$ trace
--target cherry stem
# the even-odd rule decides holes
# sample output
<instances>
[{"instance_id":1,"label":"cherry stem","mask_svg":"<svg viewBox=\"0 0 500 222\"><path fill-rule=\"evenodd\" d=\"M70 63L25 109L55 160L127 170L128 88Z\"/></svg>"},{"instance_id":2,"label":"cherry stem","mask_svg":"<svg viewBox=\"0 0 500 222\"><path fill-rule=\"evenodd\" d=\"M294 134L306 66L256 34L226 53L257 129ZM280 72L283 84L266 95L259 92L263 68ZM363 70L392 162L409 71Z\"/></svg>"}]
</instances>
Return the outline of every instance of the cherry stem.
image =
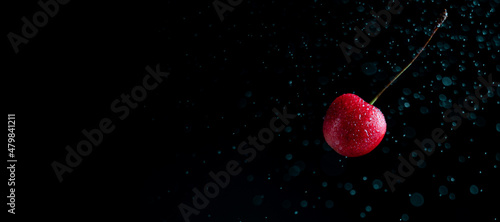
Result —
<instances>
[{"instance_id":1,"label":"cherry stem","mask_svg":"<svg viewBox=\"0 0 500 222\"><path fill-rule=\"evenodd\" d=\"M403 69L386 85L375 97L370 103L372 106L375 102L381 95L395 80L399 78L399 76L407 70L418 57L426 47L434 35L442 24L446 19L448 16L446 8L441 14L440 17L437 22L438 22L434 29L433 29L432 33L427 41L423 47L419 50L417 54L407 66Z\"/></svg>"}]
</instances>

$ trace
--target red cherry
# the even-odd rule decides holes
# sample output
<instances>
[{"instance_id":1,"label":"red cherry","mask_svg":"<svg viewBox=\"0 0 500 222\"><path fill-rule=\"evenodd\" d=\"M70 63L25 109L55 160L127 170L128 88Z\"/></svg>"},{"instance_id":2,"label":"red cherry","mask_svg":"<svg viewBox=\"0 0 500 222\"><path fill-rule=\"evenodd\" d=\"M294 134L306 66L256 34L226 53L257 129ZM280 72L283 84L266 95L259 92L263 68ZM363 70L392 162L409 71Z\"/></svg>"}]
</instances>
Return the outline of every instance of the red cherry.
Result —
<instances>
[{"instance_id":1,"label":"red cherry","mask_svg":"<svg viewBox=\"0 0 500 222\"><path fill-rule=\"evenodd\" d=\"M344 94L334 100L330 106L324 119L323 132L326 142L339 154L349 157L356 157L364 155L372 151L382 140L386 131L386 124L385 119L381 111L376 107L366 102L355 94Z\"/></svg>"}]
</instances>

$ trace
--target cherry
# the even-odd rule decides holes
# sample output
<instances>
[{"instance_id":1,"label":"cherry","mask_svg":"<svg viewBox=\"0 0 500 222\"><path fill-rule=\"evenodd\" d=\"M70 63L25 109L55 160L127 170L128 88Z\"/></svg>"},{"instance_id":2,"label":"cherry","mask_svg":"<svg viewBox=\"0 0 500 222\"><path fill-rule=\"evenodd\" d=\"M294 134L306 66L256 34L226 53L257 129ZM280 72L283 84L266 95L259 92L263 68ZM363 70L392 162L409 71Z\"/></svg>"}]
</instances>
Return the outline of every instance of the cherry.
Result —
<instances>
[{"instance_id":1,"label":"cherry","mask_svg":"<svg viewBox=\"0 0 500 222\"><path fill-rule=\"evenodd\" d=\"M386 122L383 114L378 108L373 105L378 98L416 59L426 47L438 29L446 19L448 14L445 8L438 21L431 35L425 44L418 52L411 62L392 79L375 97L370 103L368 103L355 94L344 94L336 98L329 107L325 116L323 126L323 134L328 145L341 155L349 157L358 157L369 153L379 145L383 138L386 132Z\"/></svg>"},{"instance_id":2,"label":"cherry","mask_svg":"<svg viewBox=\"0 0 500 222\"><path fill-rule=\"evenodd\" d=\"M366 102L355 94L344 94L334 100L330 106L325 117L323 127L323 132L326 142L339 154L349 157L355 157L364 155L372 151L382 140L386 132L386 122L383 114L378 108Z\"/></svg>"}]
</instances>

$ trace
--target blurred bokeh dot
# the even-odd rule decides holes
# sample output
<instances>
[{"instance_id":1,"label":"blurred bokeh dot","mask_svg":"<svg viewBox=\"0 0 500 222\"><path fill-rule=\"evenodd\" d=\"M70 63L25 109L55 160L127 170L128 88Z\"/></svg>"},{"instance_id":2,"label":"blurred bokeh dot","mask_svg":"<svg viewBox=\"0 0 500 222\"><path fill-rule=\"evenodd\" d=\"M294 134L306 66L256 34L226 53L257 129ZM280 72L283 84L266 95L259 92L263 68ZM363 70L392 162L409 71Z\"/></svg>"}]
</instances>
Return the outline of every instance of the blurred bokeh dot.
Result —
<instances>
[{"instance_id":1,"label":"blurred bokeh dot","mask_svg":"<svg viewBox=\"0 0 500 222\"><path fill-rule=\"evenodd\" d=\"M325 203L325 207L328 208L333 208L334 204L335 203L331 200L327 200Z\"/></svg>"},{"instance_id":2,"label":"blurred bokeh dot","mask_svg":"<svg viewBox=\"0 0 500 222\"><path fill-rule=\"evenodd\" d=\"M442 94L441 95L440 93L439 98L441 101L445 101L447 99L446 95Z\"/></svg>"},{"instance_id":3,"label":"blurred bokeh dot","mask_svg":"<svg viewBox=\"0 0 500 222\"><path fill-rule=\"evenodd\" d=\"M479 190L477 186L475 185L471 185L469 191L470 189L470 193L475 195L479 193Z\"/></svg>"},{"instance_id":4,"label":"blurred bokeh dot","mask_svg":"<svg viewBox=\"0 0 500 222\"><path fill-rule=\"evenodd\" d=\"M255 196L254 196L253 200L253 204L257 206L260 206L261 205L263 201L264 195L257 195Z\"/></svg>"},{"instance_id":5,"label":"blurred bokeh dot","mask_svg":"<svg viewBox=\"0 0 500 222\"><path fill-rule=\"evenodd\" d=\"M382 185L382 181L378 179L375 179L372 183L373 188L376 190L381 189L383 184Z\"/></svg>"},{"instance_id":6,"label":"blurred bokeh dot","mask_svg":"<svg viewBox=\"0 0 500 222\"><path fill-rule=\"evenodd\" d=\"M348 191L352 189L352 184L350 183L345 183L344 185L344 189L348 190Z\"/></svg>"},{"instance_id":7,"label":"blurred bokeh dot","mask_svg":"<svg viewBox=\"0 0 500 222\"><path fill-rule=\"evenodd\" d=\"M455 200L455 198L456 198L454 193L450 193L449 196L450 200Z\"/></svg>"},{"instance_id":8,"label":"blurred bokeh dot","mask_svg":"<svg viewBox=\"0 0 500 222\"><path fill-rule=\"evenodd\" d=\"M424 198L420 193L416 192L410 195L410 202L413 206L418 207L422 206L424 203Z\"/></svg>"},{"instance_id":9,"label":"blurred bokeh dot","mask_svg":"<svg viewBox=\"0 0 500 222\"><path fill-rule=\"evenodd\" d=\"M442 185L439 187L439 190L440 196L445 195L449 194L448 193L448 188L446 186Z\"/></svg>"},{"instance_id":10,"label":"blurred bokeh dot","mask_svg":"<svg viewBox=\"0 0 500 222\"><path fill-rule=\"evenodd\" d=\"M300 202L300 206L305 208L306 206L307 208L308 202L305 200L303 200Z\"/></svg>"},{"instance_id":11,"label":"blurred bokeh dot","mask_svg":"<svg viewBox=\"0 0 500 222\"><path fill-rule=\"evenodd\" d=\"M309 141L307 140L305 140L302 142L303 146L308 146L309 145Z\"/></svg>"},{"instance_id":12,"label":"blurred bokeh dot","mask_svg":"<svg viewBox=\"0 0 500 222\"><path fill-rule=\"evenodd\" d=\"M246 97L249 98L252 96L252 92L251 91L247 91L245 94Z\"/></svg>"},{"instance_id":13,"label":"blurred bokeh dot","mask_svg":"<svg viewBox=\"0 0 500 222\"><path fill-rule=\"evenodd\" d=\"M404 88L403 90L403 94L408 96L409 95L411 94L411 89L407 88Z\"/></svg>"},{"instance_id":14,"label":"blurred bokeh dot","mask_svg":"<svg viewBox=\"0 0 500 222\"><path fill-rule=\"evenodd\" d=\"M407 214L403 214L401 217L401 221L408 221L409 219L409 215Z\"/></svg>"},{"instance_id":15,"label":"blurred bokeh dot","mask_svg":"<svg viewBox=\"0 0 500 222\"><path fill-rule=\"evenodd\" d=\"M460 163L464 163L466 159L464 156L459 156L458 159Z\"/></svg>"},{"instance_id":16,"label":"blurred bokeh dot","mask_svg":"<svg viewBox=\"0 0 500 222\"><path fill-rule=\"evenodd\" d=\"M442 80L443 85L448 86L450 86L452 84L452 80L448 77L444 77Z\"/></svg>"},{"instance_id":17,"label":"blurred bokeh dot","mask_svg":"<svg viewBox=\"0 0 500 222\"><path fill-rule=\"evenodd\" d=\"M420 108L420 112L423 114L425 114L429 113L429 109L427 107L423 106L421 107Z\"/></svg>"},{"instance_id":18,"label":"blurred bokeh dot","mask_svg":"<svg viewBox=\"0 0 500 222\"><path fill-rule=\"evenodd\" d=\"M377 71L377 63L375 62L370 62L363 64L361 67L363 73L367 75L372 75L376 73Z\"/></svg>"},{"instance_id":19,"label":"blurred bokeh dot","mask_svg":"<svg viewBox=\"0 0 500 222\"><path fill-rule=\"evenodd\" d=\"M292 166L289 170L289 174L292 176L297 176L299 175L301 170L300 169L299 167L294 165L295 166Z\"/></svg>"}]
</instances>

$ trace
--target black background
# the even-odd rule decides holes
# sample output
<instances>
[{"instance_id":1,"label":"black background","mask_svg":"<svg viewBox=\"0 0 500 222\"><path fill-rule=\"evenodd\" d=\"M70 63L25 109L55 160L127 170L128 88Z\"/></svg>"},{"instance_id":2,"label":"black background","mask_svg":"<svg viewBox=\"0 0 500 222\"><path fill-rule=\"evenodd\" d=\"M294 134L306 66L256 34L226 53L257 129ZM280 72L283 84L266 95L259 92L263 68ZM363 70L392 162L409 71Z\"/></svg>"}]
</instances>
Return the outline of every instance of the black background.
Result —
<instances>
[{"instance_id":1,"label":"black background","mask_svg":"<svg viewBox=\"0 0 500 222\"><path fill-rule=\"evenodd\" d=\"M73 1L60 7L59 13L15 54L6 36L10 31L20 35L23 15L30 19L40 8L36 1L16 1L2 7L4 18L3 42L6 113L16 113L16 215L8 221L22 220L27 217L65 221L77 219L98 220L183 221L177 205L185 203L191 206L192 188L201 189L210 179L208 172L223 170L228 161L246 159L232 148L269 125L273 107L281 111L285 105L289 112L298 115L251 163L241 165L243 171L197 215L191 215L191 221L399 221L405 213L411 221L444 220L459 221L498 221L499 95L497 91L455 131L441 116L453 103L461 104L479 83L477 77L491 74L498 83L499 64L498 1L405 1L402 13L393 16L388 28L380 31L351 63L347 63L338 45L343 41L353 45L354 27L361 27L372 18L369 12L383 10L388 1L371 2L310 0L306 1L244 1L220 21L211 1L116 2L112 3ZM386 137L372 153L359 158L343 158L325 144L322 134L322 120L330 103L341 94L354 93L368 101L404 67L428 38L438 16L446 7L450 16L422 54L406 72L375 104L384 113L388 125ZM428 138L436 127L444 128L448 138L427 161L391 193L382 174L398 168L398 155L407 157L416 147L412 140ZM64 162L66 145L75 146L84 137L80 131L97 128L102 118L110 118L117 128L71 172L64 175L64 181L60 184L51 166L54 161ZM123 121L109 108L112 102L142 83L146 66L156 67L171 74ZM420 193L425 199L421 207L411 205L409 194ZM372 182L377 179L383 182L383 189L373 189ZM296 177L288 175L295 165L302 169ZM474 196L469 190L472 184L483 190ZM365 69L376 62L377 72L372 74ZM343 186L351 183L356 194L352 195ZM448 187L448 194L440 196L439 186ZM445 87L443 79L450 78L454 84ZM328 200L334 201L333 208L325 207ZM450 192L457 197L451 201Z\"/></svg>"}]
</instances>

